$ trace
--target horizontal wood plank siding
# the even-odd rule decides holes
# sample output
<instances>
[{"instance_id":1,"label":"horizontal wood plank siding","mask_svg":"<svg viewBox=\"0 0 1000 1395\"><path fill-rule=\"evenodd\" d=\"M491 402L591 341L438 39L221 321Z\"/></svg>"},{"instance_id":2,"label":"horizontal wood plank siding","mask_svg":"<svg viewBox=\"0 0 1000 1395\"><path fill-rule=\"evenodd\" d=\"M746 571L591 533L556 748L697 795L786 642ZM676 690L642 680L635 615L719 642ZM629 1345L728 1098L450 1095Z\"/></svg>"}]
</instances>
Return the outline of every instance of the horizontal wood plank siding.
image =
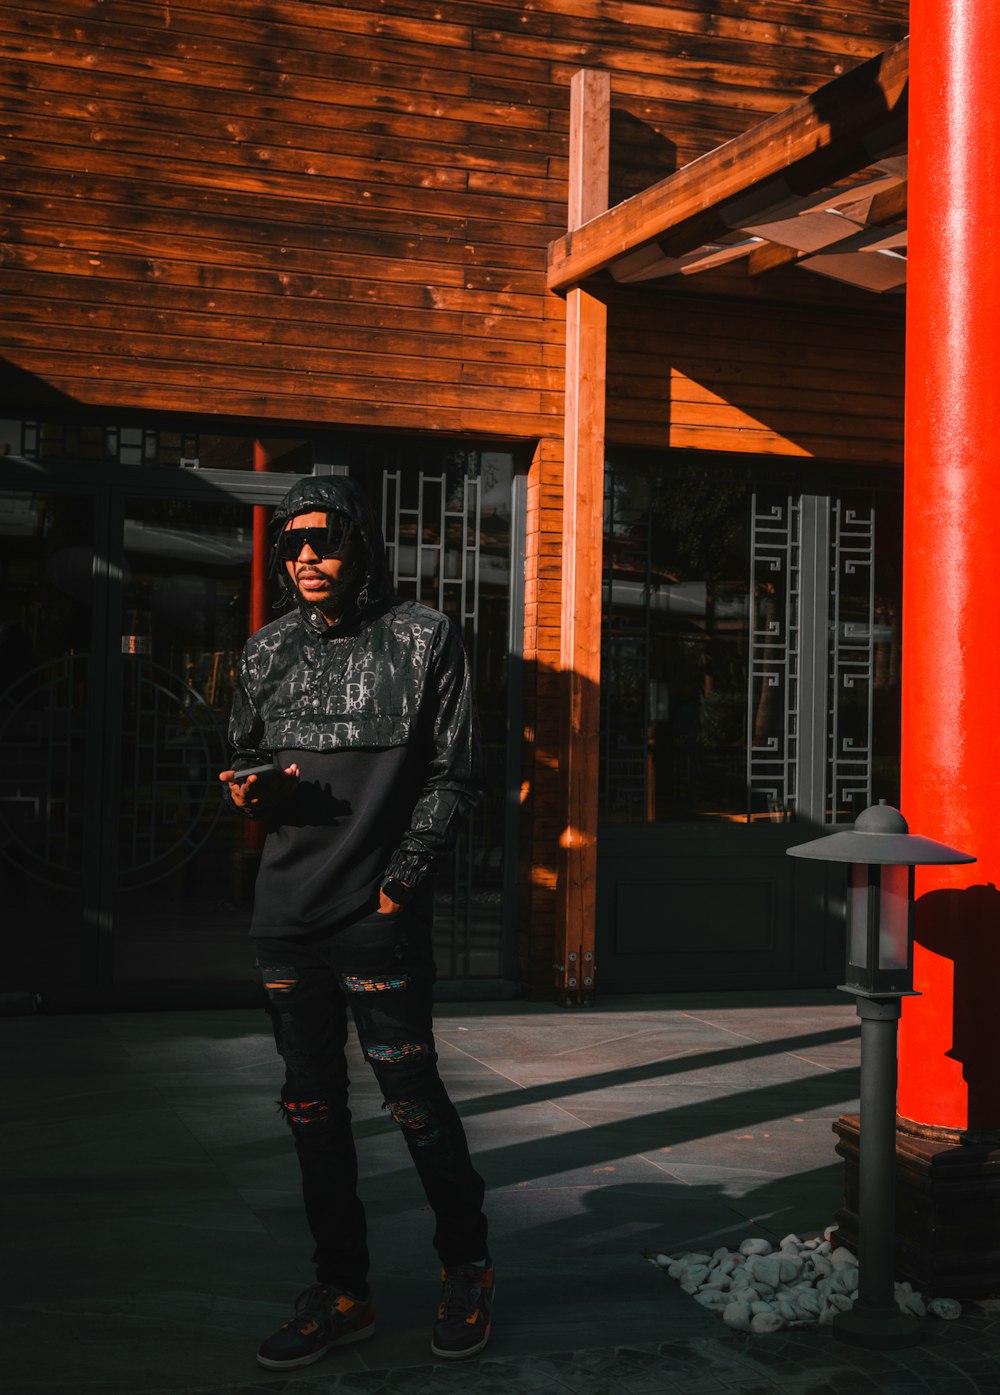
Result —
<instances>
[{"instance_id":1,"label":"horizontal wood plank siding","mask_svg":"<svg viewBox=\"0 0 1000 1395\"><path fill-rule=\"evenodd\" d=\"M563 307L544 286L546 244L565 230L569 81L580 66L612 71L612 197L635 191L898 39L906 24L903 0L770 5L760 0L673 0L667 4L564 0L482 0L430 9L420 1L175 0L30 0L25 6L0 5L3 226L5 280L0 355L37 381L39 402L64 397L83 405L276 416L292 421L535 437L561 434ZM640 391L634 413L614 412L615 430L648 440L655 395ZM679 394L669 399L676 429L701 430L704 405Z\"/></svg>"},{"instance_id":2,"label":"horizontal wood plank siding","mask_svg":"<svg viewBox=\"0 0 1000 1395\"><path fill-rule=\"evenodd\" d=\"M902 463L903 317L899 301L867 312L771 303L679 298L653 309L633 293L614 297L609 313L607 441L620 445L808 456L858 462Z\"/></svg>"}]
</instances>

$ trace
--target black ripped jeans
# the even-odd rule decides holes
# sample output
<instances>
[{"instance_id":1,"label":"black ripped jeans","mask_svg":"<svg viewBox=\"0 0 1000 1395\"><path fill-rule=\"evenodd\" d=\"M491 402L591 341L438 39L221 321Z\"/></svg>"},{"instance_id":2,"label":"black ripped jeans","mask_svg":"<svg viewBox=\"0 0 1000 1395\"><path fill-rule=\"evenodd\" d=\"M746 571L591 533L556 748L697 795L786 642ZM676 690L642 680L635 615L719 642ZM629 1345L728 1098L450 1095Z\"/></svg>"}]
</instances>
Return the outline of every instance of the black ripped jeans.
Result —
<instances>
[{"instance_id":1,"label":"black ripped jeans","mask_svg":"<svg viewBox=\"0 0 1000 1395\"><path fill-rule=\"evenodd\" d=\"M277 1048L287 1068L281 1104L292 1131L301 1170L306 1215L316 1246L313 1258L318 1282L340 1285L352 1292L364 1291L369 1267L365 1214L357 1191L358 1165L348 1104L349 1081L345 1053L349 1006L363 1052L375 1073L387 1107L403 1134L437 1222L433 1242L444 1265L481 1259L487 1252L487 1223L482 1211L484 1185L471 1162L463 1126L439 1076L432 1029L432 967L430 906L422 901L390 916L371 914L330 936L258 940L258 962L267 995Z\"/></svg>"}]
</instances>

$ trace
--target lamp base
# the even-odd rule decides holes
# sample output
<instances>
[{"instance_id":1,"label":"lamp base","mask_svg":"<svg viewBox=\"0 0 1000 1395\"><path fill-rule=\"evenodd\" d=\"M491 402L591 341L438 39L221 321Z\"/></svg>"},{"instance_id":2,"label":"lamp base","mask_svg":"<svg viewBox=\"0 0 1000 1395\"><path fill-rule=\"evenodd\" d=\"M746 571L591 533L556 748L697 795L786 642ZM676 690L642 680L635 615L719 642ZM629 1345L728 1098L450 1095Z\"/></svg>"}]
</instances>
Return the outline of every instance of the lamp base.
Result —
<instances>
[{"instance_id":1,"label":"lamp base","mask_svg":"<svg viewBox=\"0 0 1000 1395\"><path fill-rule=\"evenodd\" d=\"M915 1345L920 1341L920 1326L915 1316L901 1312L897 1307L881 1308L857 1306L851 1310L837 1313L832 1324L833 1335L842 1342L870 1349L885 1350Z\"/></svg>"},{"instance_id":2,"label":"lamp base","mask_svg":"<svg viewBox=\"0 0 1000 1395\"><path fill-rule=\"evenodd\" d=\"M1000 1142L992 1138L922 1137L900 1120L896 1138L896 1247L895 1278L908 1280L920 1291L931 1296L950 1296L960 1300L981 1298L1000 1291ZM860 1129L858 1116L842 1116L834 1125L838 1153L844 1160L844 1205L836 1212L837 1243L857 1252L858 1229Z\"/></svg>"}]
</instances>

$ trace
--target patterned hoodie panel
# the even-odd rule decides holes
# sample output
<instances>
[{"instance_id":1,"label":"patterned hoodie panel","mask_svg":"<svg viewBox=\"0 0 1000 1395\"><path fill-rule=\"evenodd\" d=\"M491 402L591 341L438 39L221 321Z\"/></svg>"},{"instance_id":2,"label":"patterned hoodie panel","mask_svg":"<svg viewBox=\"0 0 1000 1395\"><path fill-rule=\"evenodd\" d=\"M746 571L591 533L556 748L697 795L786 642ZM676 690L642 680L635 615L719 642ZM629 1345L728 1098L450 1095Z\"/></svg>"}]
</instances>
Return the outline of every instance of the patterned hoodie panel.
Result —
<instances>
[{"instance_id":1,"label":"patterned hoodie panel","mask_svg":"<svg viewBox=\"0 0 1000 1395\"><path fill-rule=\"evenodd\" d=\"M385 872L417 888L439 858L452 850L462 822L477 802L482 785L482 769L471 677L462 639L447 616L417 603L389 600L382 534L359 487L347 477L321 477L297 483L275 514L280 524L298 512L337 508L349 513L363 534L368 552L365 581L369 596L362 611L354 607L334 626L298 598L296 609L265 626L248 640L241 658L230 723L236 766L269 758L284 750L330 751L415 745L423 758L427 774L408 829Z\"/></svg>"}]
</instances>

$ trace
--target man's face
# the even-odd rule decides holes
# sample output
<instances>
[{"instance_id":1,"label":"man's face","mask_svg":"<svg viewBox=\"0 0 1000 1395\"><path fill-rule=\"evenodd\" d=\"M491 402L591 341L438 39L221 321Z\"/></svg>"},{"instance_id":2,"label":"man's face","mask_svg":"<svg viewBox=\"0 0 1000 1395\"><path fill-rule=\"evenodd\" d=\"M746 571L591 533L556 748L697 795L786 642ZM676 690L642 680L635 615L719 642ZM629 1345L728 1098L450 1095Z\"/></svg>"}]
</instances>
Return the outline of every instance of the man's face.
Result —
<instances>
[{"instance_id":1,"label":"man's face","mask_svg":"<svg viewBox=\"0 0 1000 1395\"><path fill-rule=\"evenodd\" d=\"M325 558L318 555L305 539L295 558L284 562L287 573L305 601L322 609L336 611L341 607L353 581L356 544L352 536L339 556ZM315 511L295 515L288 522L284 530L285 535L307 528L327 528L327 515L325 511Z\"/></svg>"}]
</instances>

